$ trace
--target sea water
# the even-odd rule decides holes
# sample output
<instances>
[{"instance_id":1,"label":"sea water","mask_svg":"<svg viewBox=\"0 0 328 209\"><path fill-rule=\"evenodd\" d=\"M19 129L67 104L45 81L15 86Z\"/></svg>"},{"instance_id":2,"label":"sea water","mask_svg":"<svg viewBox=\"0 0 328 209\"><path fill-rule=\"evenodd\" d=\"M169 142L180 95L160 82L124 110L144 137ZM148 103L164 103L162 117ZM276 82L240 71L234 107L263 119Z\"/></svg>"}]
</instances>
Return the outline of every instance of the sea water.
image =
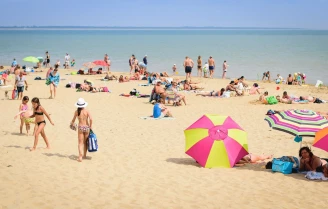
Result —
<instances>
[{"instance_id":1,"label":"sea water","mask_svg":"<svg viewBox=\"0 0 328 209\"><path fill-rule=\"evenodd\" d=\"M133 53L140 62L144 56L148 55L148 68L150 72L161 72L165 71L171 74L173 64L177 65L179 75L184 75L183 62L186 56L191 57L194 61L193 75L196 75L197 67L197 57L201 56L204 64L211 55L216 61L215 77L222 77L222 64L225 59L229 65L227 76L233 78L244 76L248 79L262 79L263 71L270 71L272 80L280 73L285 79L289 73L301 72L306 74L307 82L315 84L317 80L321 80L328 85L328 31L312 30L272 29L207 29L175 28L168 29L154 28L131 28L97 29L91 28L87 29L65 28L37 29L0 29L0 65L10 65L14 57L22 65L32 66L33 64L21 61L25 56L45 57L45 52L49 51L52 66L59 59L63 65L65 54L69 53L71 58L76 60L76 69L81 68L83 63L98 60L103 60L105 52L109 55L111 62L111 71L129 72L128 60Z\"/></svg>"}]
</instances>

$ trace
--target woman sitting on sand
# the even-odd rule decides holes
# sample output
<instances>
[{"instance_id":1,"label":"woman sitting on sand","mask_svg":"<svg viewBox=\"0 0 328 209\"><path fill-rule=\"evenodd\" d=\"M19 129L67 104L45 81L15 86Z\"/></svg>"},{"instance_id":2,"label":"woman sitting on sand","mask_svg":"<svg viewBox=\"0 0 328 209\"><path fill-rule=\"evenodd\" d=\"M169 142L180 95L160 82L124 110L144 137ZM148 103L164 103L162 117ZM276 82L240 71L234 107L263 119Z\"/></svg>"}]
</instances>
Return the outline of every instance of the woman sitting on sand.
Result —
<instances>
[{"instance_id":1,"label":"woman sitting on sand","mask_svg":"<svg viewBox=\"0 0 328 209\"><path fill-rule=\"evenodd\" d=\"M248 85L245 81L245 80L244 76L241 76L240 78L240 82L244 85L242 86L246 88L248 87Z\"/></svg>"},{"instance_id":2,"label":"woman sitting on sand","mask_svg":"<svg viewBox=\"0 0 328 209\"><path fill-rule=\"evenodd\" d=\"M182 100L186 106L186 102L185 95L180 94L178 93L177 84L176 82L172 82L172 91L174 92L175 96L175 101L177 105L181 105L181 102L180 101Z\"/></svg>"},{"instance_id":3,"label":"woman sitting on sand","mask_svg":"<svg viewBox=\"0 0 328 209\"><path fill-rule=\"evenodd\" d=\"M183 89L186 90L191 90L204 89L194 84L191 84L190 81L186 80L186 81L183 86Z\"/></svg>"},{"instance_id":4,"label":"woman sitting on sand","mask_svg":"<svg viewBox=\"0 0 328 209\"><path fill-rule=\"evenodd\" d=\"M255 93L261 94L261 92L259 90L260 88L257 83L254 83L252 87L249 92L250 96L251 95L257 94Z\"/></svg>"},{"instance_id":5,"label":"woman sitting on sand","mask_svg":"<svg viewBox=\"0 0 328 209\"><path fill-rule=\"evenodd\" d=\"M198 96L200 95L201 96L212 96L210 97L214 96L218 97L222 97L224 92L225 92L225 89L223 88L222 87L220 91L214 91L207 93L199 93L195 95Z\"/></svg>"},{"instance_id":6,"label":"woman sitting on sand","mask_svg":"<svg viewBox=\"0 0 328 209\"><path fill-rule=\"evenodd\" d=\"M257 163L259 161L263 161L268 159L272 159L273 155L263 155L251 154L251 153L245 156L239 161L237 162L235 166L244 166L245 164L252 163Z\"/></svg>"},{"instance_id":7,"label":"woman sitting on sand","mask_svg":"<svg viewBox=\"0 0 328 209\"><path fill-rule=\"evenodd\" d=\"M302 147L299 151L300 162L300 166L299 170L302 171L317 171L322 172L322 167L327 164L327 161L319 158L320 157L315 156L309 148L310 147Z\"/></svg>"}]
</instances>

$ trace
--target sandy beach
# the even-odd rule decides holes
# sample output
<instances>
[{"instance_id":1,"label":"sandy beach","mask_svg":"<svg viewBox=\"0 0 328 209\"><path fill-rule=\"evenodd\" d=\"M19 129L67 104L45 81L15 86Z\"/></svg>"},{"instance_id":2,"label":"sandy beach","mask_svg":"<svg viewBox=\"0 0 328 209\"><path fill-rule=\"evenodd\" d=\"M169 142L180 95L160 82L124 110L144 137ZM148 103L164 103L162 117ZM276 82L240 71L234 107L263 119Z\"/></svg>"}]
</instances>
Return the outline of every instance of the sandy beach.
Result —
<instances>
[{"instance_id":1,"label":"sandy beach","mask_svg":"<svg viewBox=\"0 0 328 209\"><path fill-rule=\"evenodd\" d=\"M45 77L46 72L27 74L28 90L23 93L31 98L39 97L42 105L51 115L54 127L48 121L45 130L50 142L51 149L46 151L43 139L39 138L38 149L34 152L29 151L33 144L34 136L19 135L19 120L13 119L18 110L21 100L8 100L4 98L5 89L11 92L12 88L0 88L1 127L0 172L1 185L0 194L0 209L21 208L149 208L196 208L250 208L322 208L328 204L326 195L328 182L307 180L302 174L285 175L262 168L263 164L253 164L238 168L222 169L208 169L200 167L192 158L185 154L185 145L184 130L204 114L209 113L231 116L248 134L248 145L250 153L263 154L272 154L276 157L287 155L297 156L300 144L293 142L293 135L270 129L264 118L267 110L308 109L328 112L328 104L279 104L272 106L254 103L260 95L226 98L218 98L202 97L190 92L186 93L187 106L174 107L168 104L175 120L144 120L139 117L152 115L153 105L149 104L148 98L121 97L122 92L128 94L134 87L143 94L150 94L152 86L137 86L147 81L132 81L124 83L113 81L100 81L105 75L64 75L72 70L59 69L60 77L67 80L60 81L56 99L49 99L49 89L44 80L34 80L35 76ZM77 133L68 127L76 109L74 105L80 96L89 103L87 108L92 114L94 122L93 128L98 138L99 148L98 152L88 154L88 159L79 164L76 160L78 154L77 143ZM293 95L311 95L328 100L327 88L318 89L313 86L297 86L279 85L280 89L276 91L277 84L257 82L271 95L282 95L284 90ZM96 93L78 92L74 89L64 87L69 82L83 82L84 78L94 82L95 86L107 86L112 93ZM193 81L199 81L206 91L218 90L228 84L230 80L197 78L193 77ZM328 158L328 152L312 147L314 154L318 156ZM311 146L313 138L307 137L303 143ZM113 75L121 75L114 71ZM250 85L255 81L247 81ZM31 109L31 102L27 103Z\"/></svg>"}]
</instances>

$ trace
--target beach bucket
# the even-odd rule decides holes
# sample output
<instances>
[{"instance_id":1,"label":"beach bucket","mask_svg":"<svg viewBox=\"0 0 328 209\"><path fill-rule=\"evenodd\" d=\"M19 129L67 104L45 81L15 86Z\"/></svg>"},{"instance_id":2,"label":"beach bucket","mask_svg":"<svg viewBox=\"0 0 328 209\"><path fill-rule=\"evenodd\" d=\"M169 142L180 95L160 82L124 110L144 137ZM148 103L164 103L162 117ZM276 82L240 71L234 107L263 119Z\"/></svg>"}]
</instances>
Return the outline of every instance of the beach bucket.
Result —
<instances>
[{"instance_id":1,"label":"beach bucket","mask_svg":"<svg viewBox=\"0 0 328 209\"><path fill-rule=\"evenodd\" d=\"M318 88L319 87L324 84L323 83L323 82L319 80L317 80L317 82L315 86L316 87Z\"/></svg>"}]
</instances>

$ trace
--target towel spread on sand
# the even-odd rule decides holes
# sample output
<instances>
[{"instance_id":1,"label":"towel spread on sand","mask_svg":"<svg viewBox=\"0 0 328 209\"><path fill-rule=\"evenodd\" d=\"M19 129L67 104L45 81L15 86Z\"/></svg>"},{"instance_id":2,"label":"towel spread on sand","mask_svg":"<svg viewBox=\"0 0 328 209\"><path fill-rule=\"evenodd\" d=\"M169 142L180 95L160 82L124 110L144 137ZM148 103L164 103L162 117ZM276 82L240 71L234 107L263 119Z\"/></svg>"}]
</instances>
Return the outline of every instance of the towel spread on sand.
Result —
<instances>
[{"instance_id":1,"label":"towel spread on sand","mask_svg":"<svg viewBox=\"0 0 328 209\"><path fill-rule=\"evenodd\" d=\"M145 116L147 117L140 117L140 119L149 120L172 120L176 118L170 117L155 118L150 116Z\"/></svg>"},{"instance_id":2,"label":"towel spread on sand","mask_svg":"<svg viewBox=\"0 0 328 209\"><path fill-rule=\"evenodd\" d=\"M0 85L0 88L5 88L12 87L12 85L8 85L4 86Z\"/></svg>"},{"instance_id":3,"label":"towel spread on sand","mask_svg":"<svg viewBox=\"0 0 328 209\"><path fill-rule=\"evenodd\" d=\"M328 178L324 177L324 174L320 172L316 172L310 171L304 176L308 179L313 180L328 180Z\"/></svg>"}]
</instances>

